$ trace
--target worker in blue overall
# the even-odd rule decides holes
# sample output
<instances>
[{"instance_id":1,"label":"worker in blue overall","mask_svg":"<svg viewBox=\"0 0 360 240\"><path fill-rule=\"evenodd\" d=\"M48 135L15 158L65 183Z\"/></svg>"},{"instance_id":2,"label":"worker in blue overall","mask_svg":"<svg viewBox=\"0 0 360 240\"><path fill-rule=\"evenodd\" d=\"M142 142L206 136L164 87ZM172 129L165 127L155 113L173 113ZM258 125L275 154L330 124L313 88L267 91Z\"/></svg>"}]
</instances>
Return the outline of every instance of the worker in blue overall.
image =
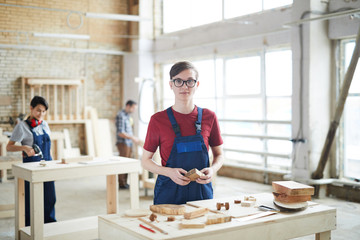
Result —
<instances>
[{"instance_id":1,"label":"worker in blue overall","mask_svg":"<svg viewBox=\"0 0 360 240\"><path fill-rule=\"evenodd\" d=\"M213 175L221 168L223 161L222 140L218 121L215 113L208 109L203 109L197 106L193 102L193 97L199 85L198 76L198 71L191 62L183 61L173 65L170 71L170 78L169 85L175 96L175 102L173 106L165 110L154 114L151 118L149 124L142 157L142 166L151 172L158 174L154 192L154 204L183 204L189 201L208 199L213 199L213 191L211 183ZM194 167L204 174L195 181L191 181L185 174ZM152 160L154 154L159 147L162 164L159 164ZM211 148L214 159L210 167L208 149Z\"/></svg>"},{"instance_id":2,"label":"worker in blue overall","mask_svg":"<svg viewBox=\"0 0 360 240\"><path fill-rule=\"evenodd\" d=\"M13 131L6 149L9 151L23 151L23 163L38 162L41 160L51 161L52 159L50 152L51 147L50 130L47 122L43 120L44 117L48 108L48 103L42 96L36 96L31 100L30 107L30 116L24 121L19 122L15 127ZM55 185L53 181L44 183L44 223L56 222L55 213L55 204L56 200L55 191ZM30 226L30 199L29 182L25 180L25 226ZM21 147L14 144L17 142L21 143Z\"/></svg>"}]
</instances>

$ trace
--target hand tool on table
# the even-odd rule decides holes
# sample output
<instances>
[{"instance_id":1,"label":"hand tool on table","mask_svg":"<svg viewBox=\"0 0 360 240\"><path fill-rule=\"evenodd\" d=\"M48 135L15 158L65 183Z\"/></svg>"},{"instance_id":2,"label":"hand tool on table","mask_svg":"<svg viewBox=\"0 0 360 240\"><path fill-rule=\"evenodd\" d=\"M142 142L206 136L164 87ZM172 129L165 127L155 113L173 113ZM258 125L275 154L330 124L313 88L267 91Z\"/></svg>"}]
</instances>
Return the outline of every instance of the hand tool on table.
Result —
<instances>
[{"instance_id":1,"label":"hand tool on table","mask_svg":"<svg viewBox=\"0 0 360 240\"><path fill-rule=\"evenodd\" d=\"M263 211L267 211L280 212L280 210L267 206L263 205L260 205L258 208Z\"/></svg>"},{"instance_id":2,"label":"hand tool on table","mask_svg":"<svg viewBox=\"0 0 360 240\"><path fill-rule=\"evenodd\" d=\"M169 233L165 231L151 223L140 217L137 219L145 223L155 229L162 233L167 235Z\"/></svg>"}]
</instances>

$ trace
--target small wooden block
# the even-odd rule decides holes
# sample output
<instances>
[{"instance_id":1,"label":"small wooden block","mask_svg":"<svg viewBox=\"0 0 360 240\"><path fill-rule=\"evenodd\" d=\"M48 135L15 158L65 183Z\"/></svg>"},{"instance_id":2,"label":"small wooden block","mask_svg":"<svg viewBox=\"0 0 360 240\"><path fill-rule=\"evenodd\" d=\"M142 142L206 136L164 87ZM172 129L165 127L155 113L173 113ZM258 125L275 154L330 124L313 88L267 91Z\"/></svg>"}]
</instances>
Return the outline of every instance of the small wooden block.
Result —
<instances>
[{"instance_id":1,"label":"small wooden block","mask_svg":"<svg viewBox=\"0 0 360 240\"><path fill-rule=\"evenodd\" d=\"M252 196L244 196L244 200L247 201L256 201L256 198Z\"/></svg>"},{"instance_id":2,"label":"small wooden block","mask_svg":"<svg viewBox=\"0 0 360 240\"><path fill-rule=\"evenodd\" d=\"M167 219L168 222L173 221L175 221L175 217L173 216L169 216Z\"/></svg>"},{"instance_id":3,"label":"small wooden block","mask_svg":"<svg viewBox=\"0 0 360 240\"><path fill-rule=\"evenodd\" d=\"M309 195L313 195L314 193L314 187L303 184L293 181L274 181L276 182L272 182L272 186L275 192L278 193L283 193L289 196Z\"/></svg>"},{"instance_id":4,"label":"small wooden block","mask_svg":"<svg viewBox=\"0 0 360 240\"><path fill-rule=\"evenodd\" d=\"M290 196L286 195L287 194L273 192L274 198L276 201L286 203L295 203L302 202L311 201L311 196L309 195Z\"/></svg>"},{"instance_id":5,"label":"small wooden block","mask_svg":"<svg viewBox=\"0 0 360 240\"><path fill-rule=\"evenodd\" d=\"M180 229L187 228L204 228L205 226L205 224L204 223L197 220L191 220L183 219L180 225L179 224L180 228Z\"/></svg>"},{"instance_id":6,"label":"small wooden block","mask_svg":"<svg viewBox=\"0 0 360 240\"><path fill-rule=\"evenodd\" d=\"M251 207L255 205L255 201L242 201L241 204L242 207Z\"/></svg>"},{"instance_id":7,"label":"small wooden block","mask_svg":"<svg viewBox=\"0 0 360 240\"><path fill-rule=\"evenodd\" d=\"M186 207L182 205L168 204L160 204L158 205L151 205L150 208L151 211L162 214L175 215L182 215L185 213Z\"/></svg>"},{"instance_id":8,"label":"small wooden block","mask_svg":"<svg viewBox=\"0 0 360 240\"><path fill-rule=\"evenodd\" d=\"M187 219L191 219L203 216L204 215L209 212L209 209L205 208L200 208L189 212L185 212L184 214L184 218Z\"/></svg>"},{"instance_id":9,"label":"small wooden block","mask_svg":"<svg viewBox=\"0 0 360 240\"><path fill-rule=\"evenodd\" d=\"M39 165L42 166L46 166L46 161L44 160L40 160Z\"/></svg>"},{"instance_id":10,"label":"small wooden block","mask_svg":"<svg viewBox=\"0 0 360 240\"><path fill-rule=\"evenodd\" d=\"M204 176L204 174L197 169L195 168L187 172L187 174L185 174L185 178L186 177L190 178L191 181L194 181L201 176Z\"/></svg>"},{"instance_id":11,"label":"small wooden block","mask_svg":"<svg viewBox=\"0 0 360 240\"><path fill-rule=\"evenodd\" d=\"M228 210L229 210L230 206L229 202L225 202L225 209Z\"/></svg>"},{"instance_id":12,"label":"small wooden block","mask_svg":"<svg viewBox=\"0 0 360 240\"><path fill-rule=\"evenodd\" d=\"M231 220L231 216L227 216L222 214L215 214L217 215L212 215L208 216L206 221L206 225L217 224L221 223L230 222Z\"/></svg>"},{"instance_id":13,"label":"small wooden block","mask_svg":"<svg viewBox=\"0 0 360 240\"><path fill-rule=\"evenodd\" d=\"M234 204L240 204L241 202L241 200L234 200Z\"/></svg>"}]
</instances>

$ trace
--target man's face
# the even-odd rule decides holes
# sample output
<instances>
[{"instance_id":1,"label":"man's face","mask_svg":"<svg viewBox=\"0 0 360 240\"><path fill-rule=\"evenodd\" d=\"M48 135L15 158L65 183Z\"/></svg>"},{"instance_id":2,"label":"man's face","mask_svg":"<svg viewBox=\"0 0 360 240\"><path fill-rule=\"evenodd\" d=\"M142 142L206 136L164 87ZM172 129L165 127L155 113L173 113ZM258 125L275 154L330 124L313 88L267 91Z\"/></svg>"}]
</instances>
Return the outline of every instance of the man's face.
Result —
<instances>
[{"instance_id":1,"label":"man's face","mask_svg":"<svg viewBox=\"0 0 360 240\"><path fill-rule=\"evenodd\" d=\"M136 104L131 105L133 106L127 105L126 108L126 112L128 113L132 113L136 110L137 106Z\"/></svg>"}]
</instances>

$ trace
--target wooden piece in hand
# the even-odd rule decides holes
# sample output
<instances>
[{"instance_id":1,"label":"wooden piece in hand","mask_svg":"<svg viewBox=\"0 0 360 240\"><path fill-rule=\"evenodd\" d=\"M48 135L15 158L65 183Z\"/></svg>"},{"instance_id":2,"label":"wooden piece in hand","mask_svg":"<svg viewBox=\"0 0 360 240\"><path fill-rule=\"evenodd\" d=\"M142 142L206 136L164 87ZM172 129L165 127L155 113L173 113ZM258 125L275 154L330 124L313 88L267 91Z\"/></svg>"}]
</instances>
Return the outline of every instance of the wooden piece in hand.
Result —
<instances>
[{"instance_id":1,"label":"wooden piece in hand","mask_svg":"<svg viewBox=\"0 0 360 240\"><path fill-rule=\"evenodd\" d=\"M281 193L279 193L273 192L274 198L276 201L286 203L293 203L302 202L311 201L311 196L309 195L305 195L291 196Z\"/></svg>"},{"instance_id":2,"label":"wooden piece in hand","mask_svg":"<svg viewBox=\"0 0 360 240\"><path fill-rule=\"evenodd\" d=\"M215 214L217 215L212 215L208 216L206 221L206 225L217 224L221 223L230 222L231 220L231 216L227 216L222 214Z\"/></svg>"},{"instance_id":3,"label":"wooden piece in hand","mask_svg":"<svg viewBox=\"0 0 360 240\"><path fill-rule=\"evenodd\" d=\"M204 176L204 174L197 169L195 168L193 169L192 169L185 174L185 178L186 177L190 178L191 181L194 181L201 176Z\"/></svg>"},{"instance_id":4,"label":"wooden piece in hand","mask_svg":"<svg viewBox=\"0 0 360 240\"><path fill-rule=\"evenodd\" d=\"M274 181L276 182L272 182L272 186L275 192L279 193L283 193L289 196L309 195L313 195L314 193L314 187L303 184L293 181Z\"/></svg>"},{"instance_id":5,"label":"wooden piece in hand","mask_svg":"<svg viewBox=\"0 0 360 240\"><path fill-rule=\"evenodd\" d=\"M189 212L185 212L184 214L184 218L187 219L191 219L203 216L204 215L209 212L209 209L205 208L200 208Z\"/></svg>"},{"instance_id":6,"label":"wooden piece in hand","mask_svg":"<svg viewBox=\"0 0 360 240\"><path fill-rule=\"evenodd\" d=\"M185 206L181 205L169 204L161 204L157 205L151 205L150 208L151 211L162 214L175 215L182 215L184 214L186 209Z\"/></svg>"},{"instance_id":7,"label":"wooden piece in hand","mask_svg":"<svg viewBox=\"0 0 360 240\"><path fill-rule=\"evenodd\" d=\"M183 219L180 225L179 225L181 229L184 228L204 228L205 226L205 224L204 223L197 220L193 220L193 219L191 220Z\"/></svg>"}]
</instances>

